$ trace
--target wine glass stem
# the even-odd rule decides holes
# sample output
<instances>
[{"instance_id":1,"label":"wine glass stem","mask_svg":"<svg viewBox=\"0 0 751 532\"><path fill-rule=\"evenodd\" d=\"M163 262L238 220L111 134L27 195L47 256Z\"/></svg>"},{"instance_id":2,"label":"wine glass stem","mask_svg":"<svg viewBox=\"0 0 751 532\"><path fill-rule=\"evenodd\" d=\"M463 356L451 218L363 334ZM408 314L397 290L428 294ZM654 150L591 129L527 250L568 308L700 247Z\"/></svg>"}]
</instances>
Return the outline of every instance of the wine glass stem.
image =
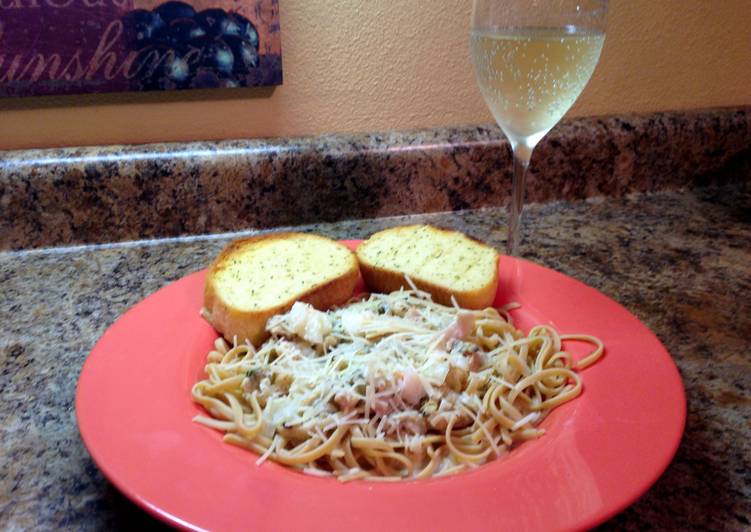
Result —
<instances>
[{"instance_id":1,"label":"wine glass stem","mask_svg":"<svg viewBox=\"0 0 751 532\"><path fill-rule=\"evenodd\" d=\"M526 149L526 146L512 146L514 161L512 187L512 197L508 209L509 219L508 232L508 236L506 244L506 254L512 256L517 256L520 237L520 228L524 199L526 174L531 155L531 149Z\"/></svg>"}]
</instances>

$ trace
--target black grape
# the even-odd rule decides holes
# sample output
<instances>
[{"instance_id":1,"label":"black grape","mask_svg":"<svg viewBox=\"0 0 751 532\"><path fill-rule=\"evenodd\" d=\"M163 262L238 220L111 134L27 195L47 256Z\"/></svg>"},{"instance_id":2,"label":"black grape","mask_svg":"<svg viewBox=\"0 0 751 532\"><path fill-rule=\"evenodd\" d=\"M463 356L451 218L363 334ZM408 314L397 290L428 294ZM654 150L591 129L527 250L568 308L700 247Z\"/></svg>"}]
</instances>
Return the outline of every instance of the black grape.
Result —
<instances>
[{"instance_id":1,"label":"black grape","mask_svg":"<svg viewBox=\"0 0 751 532\"><path fill-rule=\"evenodd\" d=\"M188 4L178 1L170 1L156 7L154 10L162 19L167 24L177 19L184 18L192 18L195 14L194 8Z\"/></svg>"},{"instance_id":2,"label":"black grape","mask_svg":"<svg viewBox=\"0 0 751 532\"><path fill-rule=\"evenodd\" d=\"M249 69L255 68L258 64L258 54L255 48L249 43L239 37L233 36L225 36L222 40L227 44L233 53L234 61L234 71L237 73L247 73Z\"/></svg>"},{"instance_id":3,"label":"black grape","mask_svg":"<svg viewBox=\"0 0 751 532\"><path fill-rule=\"evenodd\" d=\"M208 69L200 68L191 81L190 86L192 88L234 88L239 86L238 82L233 76L218 74Z\"/></svg>"},{"instance_id":4,"label":"black grape","mask_svg":"<svg viewBox=\"0 0 751 532\"><path fill-rule=\"evenodd\" d=\"M245 17L237 13L231 13L230 15L233 21L231 27L234 33L224 33L228 35L236 35L252 45L255 49L257 51L259 47L259 38L257 30L253 24Z\"/></svg>"},{"instance_id":5,"label":"black grape","mask_svg":"<svg viewBox=\"0 0 751 532\"><path fill-rule=\"evenodd\" d=\"M234 58L231 48L221 40L216 40L203 47L200 62L201 66L211 69L219 73L230 74L233 72L234 64Z\"/></svg>"},{"instance_id":6,"label":"black grape","mask_svg":"<svg viewBox=\"0 0 751 532\"><path fill-rule=\"evenodd\" d=\"M174 48L184 50L191 44L205 37L206 33L203 28L194 21L190 19L179 19L172 22L169 27L164 33L162 42Z\"/></svg>"},{"instance_id":7,"label":"black grape","mask_svg":"<svg viewBox=\"0 0 751 532\"><path fill-rule=\"evenodd\" d=\"M219 88L234 88L239 87L239 82L232 76L222 76L219 80Z\"/></svg>"},{"instance_id":8,"label":"black grape","mask_svg":"<svg viewBox=\"0 0 751 532\"><path fill-rule=\"evenodd\" d=\"M215 37L234 36L244 39L248 42L258 51L258 32L252 23L246 18L236 13L228 13L221 9L214 8L212 9L207 9L198 13L195 18L198 23L205 29L208 34Z\"/></svg>"},{"instance_id":9,"label":"black grape","mask_svg":"<svg viewBox=\"0 0 751 532\"><path fill-rule=\"evenodd\" d=\"M195 19L211 37L218 37L224 34L227 26L230 20L227 14L224 10L216 8L204 10L195 15Z\"/></svg>"},{"instance_id":10,"label":"black grape","mask_svg":"<svg viewBox=\"0 0 751 532\"><path fill-rule=\"evenodd\" d=\"M148 51L140 78L143 88L150 90L159 89L163 90L170 89L182 88L186 86L190 80L190 67L186 59L182 55L175 51L162 45L153 47Z\"/></svg>"},{"instance_id":11,"label":"black grape","mask_svg":"<svg viewBox=\"0 0 751 532\"><path fill-rule=\"evenodd\" d=\"M168 56L163 64L162 70L164 74L163 75L167 83L174 84L175 87L184 87L189 80L190 76L190 71L189 66L185 60L178 56Z\"/></svg>"},{"instance_id":12,"label":"black grape","mask_svg":"<svg viewBox=\"0 0 751 532\"><path fill-rule=\"evenodd\" d=\"M165 24L159 14L140 9L128 12L123 18L123 26L125 37L130 49L138 50L152 43Z\"/></svg>"}]
</instances>

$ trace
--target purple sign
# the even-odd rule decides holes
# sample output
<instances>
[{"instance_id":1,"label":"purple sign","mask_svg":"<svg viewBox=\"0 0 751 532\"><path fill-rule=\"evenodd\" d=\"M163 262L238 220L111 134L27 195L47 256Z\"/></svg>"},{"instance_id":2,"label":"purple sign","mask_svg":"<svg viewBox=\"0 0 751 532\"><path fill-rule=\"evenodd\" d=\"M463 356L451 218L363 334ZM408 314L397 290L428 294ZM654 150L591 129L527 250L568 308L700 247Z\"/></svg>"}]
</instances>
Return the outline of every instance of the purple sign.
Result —
<instances>
[{"instance_id":1,"label":"purple sign","mask_svg":"<svg viewBox=\"0 0 751 532\"><path fill-rule=\"evenodd\" d=\"M0 96L17 96L127 91L178 90L197 88L225 88L282 84L281 50L277 0L198 0L188 3L177 1L162 2L138 0L0 0Z\"/></svg>"}]
</instances>

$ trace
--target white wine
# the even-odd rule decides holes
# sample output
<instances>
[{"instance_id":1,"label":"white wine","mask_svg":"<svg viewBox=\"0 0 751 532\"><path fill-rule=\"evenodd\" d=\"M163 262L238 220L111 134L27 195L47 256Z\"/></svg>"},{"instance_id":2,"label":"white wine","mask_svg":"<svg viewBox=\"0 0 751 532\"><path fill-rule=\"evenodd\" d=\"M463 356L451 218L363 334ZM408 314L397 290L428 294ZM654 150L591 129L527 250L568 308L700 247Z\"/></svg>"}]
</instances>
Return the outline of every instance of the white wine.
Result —
<instances>
[{"instance_id":1,"label":"white wine","mask_svg":"<svg viewBox=\"0 0 751 532\"><path fill-rule=\"evenodd\" d=\"M470 50L480 89L494 117L513 144L523 141L534 146L566 113L586 85L598 61L605 35L600 31L569 28L509 28L485 31L472 31L470 38Z\"/></svg>"}]
</instances>

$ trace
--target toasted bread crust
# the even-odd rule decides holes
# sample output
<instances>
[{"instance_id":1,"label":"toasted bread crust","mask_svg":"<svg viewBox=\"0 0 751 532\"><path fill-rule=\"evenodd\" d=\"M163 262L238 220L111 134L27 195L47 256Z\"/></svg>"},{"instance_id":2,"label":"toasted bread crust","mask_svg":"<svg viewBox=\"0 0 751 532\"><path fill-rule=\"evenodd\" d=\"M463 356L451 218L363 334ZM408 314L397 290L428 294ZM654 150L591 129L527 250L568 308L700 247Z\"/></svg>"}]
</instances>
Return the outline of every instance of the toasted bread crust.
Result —
<instances>
[{"instance_id":1,"label":"toasted bread crust","mask_svg":"<svg viewBox=\"0 0 751 532\"><path fill-rule=\"evenodd\" d=\"M237 340L238 344L247 340L257 346L269 336L265 329L267 319L276 314L286 312L295 301L302 301L310 304L319 309L325 309L345 303L352 294L359 275L359 271L355 255L345 246L323 236L299 233L278 233L249 237L232 242L221 252L208 268L204 292L204 308L202 312L205 319L230 342ZM250 246L268 243L272 245L278 241L301 236L307 239L320 239L322 245L331 246L340 246L348 251L351 256L351 265L344 274L327 279L285 299L280 299L276 305L256 310L245 310L234 307L225 300L216 282L216 274L228 266L229 261L235 256L242 253Z\"/></svg>"},{"instance_id":2,"label":"toasted bread crust","mask_svg":"<svg viewBox=\"0 0 751 532\"><path fill-rule=\"evenodd\" d=\"M388 293L397 290L402 287L410 288L404 277L406 273L418 288L431 294L434 301L446 305L452 305L451 297L453 296L461 307L473 309L481 309L492 305L498 285L498 266L499 256L497 252L482 242L455 231L433 226L427 226L440 235L461 235L475 244L491 251L494 257L492 272L484 281L483 285L474 290L460 290L453 286L435 282L431 279L420 276L417 272L403 271L388 264L379 264L368 256L368 245L374 237L382 237L386 234L392 236L409 238L410 233L417 228L427 227L423 225L410 225L397 227L385 230L373 235L360 246L356 252L364 282L373 291Z\"/></svg>"}]
</instances>

